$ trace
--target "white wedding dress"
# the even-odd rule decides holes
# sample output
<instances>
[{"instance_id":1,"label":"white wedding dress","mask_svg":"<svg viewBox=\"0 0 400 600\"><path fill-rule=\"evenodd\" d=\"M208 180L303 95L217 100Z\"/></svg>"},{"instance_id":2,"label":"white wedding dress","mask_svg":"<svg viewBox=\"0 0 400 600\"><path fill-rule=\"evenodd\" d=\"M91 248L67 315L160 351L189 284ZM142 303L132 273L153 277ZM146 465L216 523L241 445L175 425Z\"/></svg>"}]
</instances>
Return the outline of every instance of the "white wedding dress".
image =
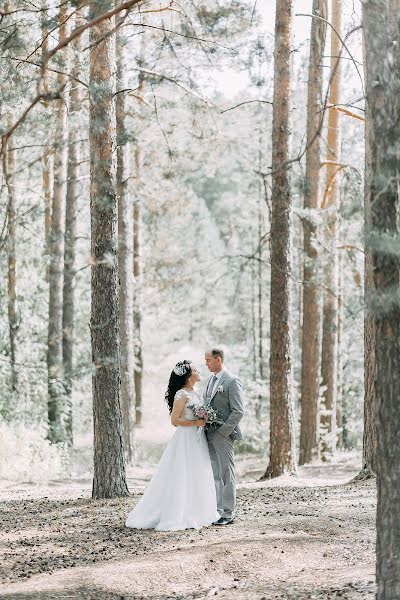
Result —
<instances>
[{"instance_id":1,"label":"white wedding dress","mask_svg":"<svg viewBox=\"0 0 400 600\"><path fill-rule=\"evenodd\" d=\"M215 485L204 428L185 426L178 426L167 446L163 454L153 477L140 500L128 516L126 522L127 527L140 529L153 528L160 531L175 530L181 530L191 528L197 529L209 525L220 518L217 508ZM187 399L181 418L192 420L196 418L188 405L196 403L203 404L201 398L194 392L190 392L180 389L175 396L175 400L183 396Z\"/></svg>"}]
</instances>

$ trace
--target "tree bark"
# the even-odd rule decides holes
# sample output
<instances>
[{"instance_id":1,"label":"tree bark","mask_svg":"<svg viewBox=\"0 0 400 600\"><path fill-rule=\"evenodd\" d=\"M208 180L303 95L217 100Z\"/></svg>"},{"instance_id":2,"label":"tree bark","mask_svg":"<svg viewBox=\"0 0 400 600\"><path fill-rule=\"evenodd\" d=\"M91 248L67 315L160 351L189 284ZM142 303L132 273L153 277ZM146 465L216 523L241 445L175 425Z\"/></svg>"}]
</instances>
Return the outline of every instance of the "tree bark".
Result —
<instances>
[{"instance_id":1,"label":"tree bark","mask_svg":"<svg viewBox=\"0 0 400 600\"><path fill-rule=\"evenodd\" d=\"M377 446L376 463L378 498L377 507L377 600L394 600L400 598L400 472L399 467L400 445L400 415L399 408L400 386L400 302L399 298L400 272L400 262L398 243L400 234L399 213L399 160L400 76L393 55L396 48L391 31L391 22L395 16L388 11L392 5L385 0L366 0L363 4L363 25L368 74L367 81L367 97L369 117L369 140L372 159L369 183L371 227L366 226L366 243L372 258L374 289L369 288L368 308L374 320L375 358L374 393L376 406ZM398 28L394 39L398 45Z\"/></svg>"},{"instance_id":2,"label":"tree bark","mask_svg":"<svg viewBox=\"0 0 400 600\"><path fill-rule=\"evenodd\" d=\"M258 351L259 373L260 379L264 380L264 351L263 342L264 338L263 333L264 329L263 308L263 281L264 277L263 264L263 214L261 202L262 202L261 195L262 193L260 184L258 203L258 244L259 246L257 266L258 276L257 278L258 292Z\"/></svg>"},{"instance_id":3,"label":"tree bark","mask_svg":"<svg viewBox=\"0 0 400 600\"><path fill-rule=\"evenodd\" d=\"M270 403L271 407L270 424L270 451L269 464L262 478L270 478L296 471L294 419L294 411L292 393L292 377L290 323L290 272L291 226L291 200L289 176L289 168L285 163L289 157L289 109L291 86L291 65L293 0L276 0L275 30L274 83L272 142L272 204L271 227L271 274L270 329L271 345L270 356Z\"/></svg>"},{"instance_id":4,"label":"tree bark","mask_svg":"<svg viewBox=\"0 0 400 600\"><path fill-rule=\"evenodd\" d=\"M337 448L341 450L344 448L343 425L343 378L342 373L343 369L342 350L342 340L344 327L343 314L343 296L344 292L343 279L343 259L339 254L339 269L338 292L338 311L337 334L337 393L336 414L337 436Z\"/></svg>"},{"instance_id":5,"label":"tree bark","mask_svg":"<svg viewBox=\"0 0 400 600\"><path fill-rule=\"evenodd\" d=\"M6 169L5 176L8 194L7 218L8 232L8 244L7 248L8 268L8 316L10 347L11 387L12 392L16 391L18 382L18 377L16 365L16 340L18 329L18 320L16 304L16 268L17 264L16 243L16 199L15 186L13 176L15 169L15 151L10 143L7 146L6 162L5 169Z\"/></svg>"},{"instance_id":6,"label":"tree bark","mask_svg":"<svg viewBox=\"0 0 400 600\"><path fill-rule=\"evenodd\" d=\"M65 227L64 266L63 297L63 362L65 389L65 411L67 442L73 445L72 393L73 371L73 344L74 322L75 268L76 224L80 154L78 115L81 107L82 97L80 90L80 85L75 79L71 79L71 86L69 104L69 125L68 148ZM80 73L80 53L82 48L81 37L77 37L72 43L72 48L74 56L71 74L73 78L79 79ZM78 12L76 19L76 27L80 26L84 20Z\"/></svg>"},{"instance_id":7,"label":"tree bark","mask_svg":"<svg viewBox=\"0 0 400 600\"><path fill-rule=\"evenodd\" d=\"M257 310L255 294L256 292L256 275L255 266L253 262L251 265L251 313L252 317L251 320L252 342L252 357L253 377L254 381L257 379L258 375L257 345L257 327L256 310Z\"/></svg>"},{"instance_id":8,"label":"tree bark","mask_svg":"<svg viewBox=\"0 0 400 600\"><path fill-rule=\"evenodd\" d=\"M64 98L57 101L56 110L56 117L54 163L54 180L50 236L48 245L50 257L49 274L49 311L48 334L47 366L48 372L48 410L49 428L48 437L53 443L63 442L67 440L63 374L62 353L62 323L63 259L63 212L65 196L66 164L66 147L67 113L66 102ZM59 11L59 39L61 43L67 37L67 26L65 22L67 15L67 4L61 4ZM61 70L65 72L66 50L60 51ZM65 75L57 74L57 84L60 88L65 82Z\"/></svg>"},{"instance_id":9,"label":"tree bark","mask_svg":"<svg viewBox=\"0 0 400 600\"><path fill-rule=\"evenodd\" d=\"M44 255L48 258L50 255L50 250L49 243L51 232L51 215L52 205L53 183L52 173L53 167L53 153L51 140L47 138L45 149L43 153L42 164L42 171L43 193L45 207L44 216L45 214L44 227L45 232ZM43 40L42 47L42 60L46 57L49 47L49 40L48 29L46 21L47 15L47 0L42 0L42 8L41 31ZM47 93L49 89L48 79L49 75L45 68L43 76L39 83L43 90L37 90ZM49 281L49 265L47 262L46 267L46 281ZM44 101L44 106L48 109L48 102Z\"/></svg>"},{"instance_id":10,"label":"tree bark","mask_svg":"<svg viewBox=\"0 0 400 600\"><path fill-rule=\"evenodd\" d=\"M129 225L132 218L127 190L128 143L125 125L126 112L124 92L117 94L116 101L117 141L117 186L118 208L118 258L120 277L120 349L121 371L121 398L125 452L127 461L132 462L134 455L134 445L132 412L134 399L133 374L133 355L134 349L132 319L132 253ZM125 81L125 42L120 30L116 36L117 66L117 92L126 88Z\"/></svg>"},{"instance_id":11,"label":"tree bark","mask_svg":"<svg viewBox=\"0 0 400 600\"><path fill-rule=\"evenodd\" d=\"M133 268L135 285L133 303L134 343L134 376L135 398L135 418L136 426L141 426L142 422L142 398L143 376L143 359L141 329L142 318L141 309L141 239L142 231L141 188L140 184L142 163L142 151L140 141L138 138L136 142L134 157L135 163L135 190L133 212ZM139 98L143 98L144 86L144 77L140 71L137 93ZM144 50L143 46L144 42L142 36L140 54L142 62Z\"/></svg>"},{"instance_id":12,"label":"tree bark","mask_svg":"<svg viewBox=\"0 0 400 600\"><path fill-rule=\"evenodd\" d=\"M321 427L321 458L325 460L336 451L336 412L337 390L337 326L338 304L338 226L337 211L339 204L339 166L341 154L340 113L336 110L331 108L328 112L327 157L327 167L326 184L328 192L326 206L328 213L328 224L326 228L326 244L329 250L329 254L326 258L324 267L325 277L325 289L323 305L323 316L321 362L321 373L323 392L320 423ZM340 101L341 62L340 57L342 49L339 37L341 29L342 7L342 0L332 0L332 17L331 46L331 69L329 105L337 105Z\"/></svg>"},{"instance_id":13,"label":"tree bark","mask_svg":"<svg viewBox=\"0 0 400 600\"><path fill-rule=\"evenodd\" d=\"M117 251L117 207L115 165L116 130L114 104L115 82L115 56L112 33L115 19L107 19L90 29L90 81L91 85L90 104L90 163L91 185L90 191L91 217L91 288L92 292L91 313L91 336L93 371L92 377L94 432L94 471L92 495L95 499L128 495L125 469L120 391L119 324L119 289ZM91 17L102 11L112 9L112 0L90 0Z\"/></svg>"},{"instance_id":14,"label":"tree bark","mask_svg":"<svg viewBox=\"0 0 400 600\"><path fill-rule=\"evenodd\" d=\"M364 319L364 416L362 468L357 478L362 479L373 477L376 472L376 450L377 442L376 437L374 384L375 368L375 326L373 314L368 304L373 291L374 284L372 254L369 250L365 240L364 269L364 299L365 304ZM371 134L371 117L368 102L366 102L365 154L364 203L364 221L365 233L371 228L371 200L370 196L372 172L376 170L376 153ZM367 87L369 77L365 44L365 32L363 32L364 62L364 76Z\"/></svg>"},{"instance_id":15,"label":"tree bark","mask_svg":"<svg viewBox=\"0 0 400 600\"><path fill-rule=\"evenodd\" d=\"M319 457L319 379L321 327L320 289L318 279L318 250L316 246L316 227L314 218L303 218L303 240L304 248L302 350L301 401L300 447L299 464L303 464L311 462ZM307 146L304 203L304 208L311 211L319 208L319 175L321 166L320 143L323 115L320 111L322 102L323 66L326 36L326 23L320 19L314 18L311 25L307 112ZM327 19L327 0L314 0L312 14Z\"/></svg>"}]
</instances>

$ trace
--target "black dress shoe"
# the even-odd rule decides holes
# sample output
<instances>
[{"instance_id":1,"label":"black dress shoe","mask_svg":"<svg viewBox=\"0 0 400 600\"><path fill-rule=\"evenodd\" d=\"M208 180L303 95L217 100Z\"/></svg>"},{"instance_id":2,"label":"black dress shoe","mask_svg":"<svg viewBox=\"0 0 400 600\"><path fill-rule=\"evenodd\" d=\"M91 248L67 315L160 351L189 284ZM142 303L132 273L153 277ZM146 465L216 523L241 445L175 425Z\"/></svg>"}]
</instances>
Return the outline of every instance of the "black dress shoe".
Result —
<instances>
[{"instance_id":1,"label":"black dress shoe","mask_svg":"<svg viewBox=\"0 0 400 600\"><path fill-rule=\"evenodd\" d=\"M212 524L214 525L228 525L234 522L233 518L222 517L217 521Z\"/></svg>"}]
</instances>

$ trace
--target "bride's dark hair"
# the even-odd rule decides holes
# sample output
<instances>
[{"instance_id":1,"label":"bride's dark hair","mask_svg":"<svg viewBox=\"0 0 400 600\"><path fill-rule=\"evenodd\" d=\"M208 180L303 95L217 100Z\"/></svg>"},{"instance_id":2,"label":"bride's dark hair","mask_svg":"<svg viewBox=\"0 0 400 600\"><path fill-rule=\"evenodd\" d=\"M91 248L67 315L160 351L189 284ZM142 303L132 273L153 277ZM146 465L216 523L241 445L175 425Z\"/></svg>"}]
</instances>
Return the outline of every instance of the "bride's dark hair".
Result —
<instances>
[{"instance_id":1,"label":"bride's dark hair","mask_svg":"<svg viewBox=\"0 0 400 600\"><path fill-rule=\"evenodd\" d=\"M168 406L169 412L171 415L175 395L178 390L184 387L187 381L192 374L192 364L190 360L186 360L177 363L171 373L169 380L168 387L165 393L165 400Z\"/></svg>"}]
</instances>

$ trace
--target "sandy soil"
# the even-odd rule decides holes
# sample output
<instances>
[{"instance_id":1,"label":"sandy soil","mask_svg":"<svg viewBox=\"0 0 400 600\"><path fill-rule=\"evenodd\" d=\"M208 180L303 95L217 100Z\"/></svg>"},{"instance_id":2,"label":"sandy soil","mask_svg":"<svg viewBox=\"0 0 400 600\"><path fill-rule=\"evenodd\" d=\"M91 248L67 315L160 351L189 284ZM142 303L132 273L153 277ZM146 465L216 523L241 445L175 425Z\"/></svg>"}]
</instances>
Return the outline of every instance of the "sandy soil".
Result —
<instances>
[{"instance_id":1,"label":"sandy soil","mask_svg":"<svg viewBox=\"0 0 400 600\"><path fill-rule=\"evenodd\" d=\"M90 481L54 482L46 487L16 484L0 488L2 533L0 547L1 598L42 599L181 599L217 597L223 599L263 600L330 599L366 600L374 598L374 541L375 483L371 481L353 483L355 464L343 461L338 465L324 465L302 469L298 478L282 478L268 482L257 483L263 464L252 457L243 457L238 460L239 479L237 517L234 524L223 528L211 527L199 531L163 532L129 530L124 528L125 516L141 495L145 481L130 480L131 498L95 502L90 499Z\"/></svg>"}]
</instances>

